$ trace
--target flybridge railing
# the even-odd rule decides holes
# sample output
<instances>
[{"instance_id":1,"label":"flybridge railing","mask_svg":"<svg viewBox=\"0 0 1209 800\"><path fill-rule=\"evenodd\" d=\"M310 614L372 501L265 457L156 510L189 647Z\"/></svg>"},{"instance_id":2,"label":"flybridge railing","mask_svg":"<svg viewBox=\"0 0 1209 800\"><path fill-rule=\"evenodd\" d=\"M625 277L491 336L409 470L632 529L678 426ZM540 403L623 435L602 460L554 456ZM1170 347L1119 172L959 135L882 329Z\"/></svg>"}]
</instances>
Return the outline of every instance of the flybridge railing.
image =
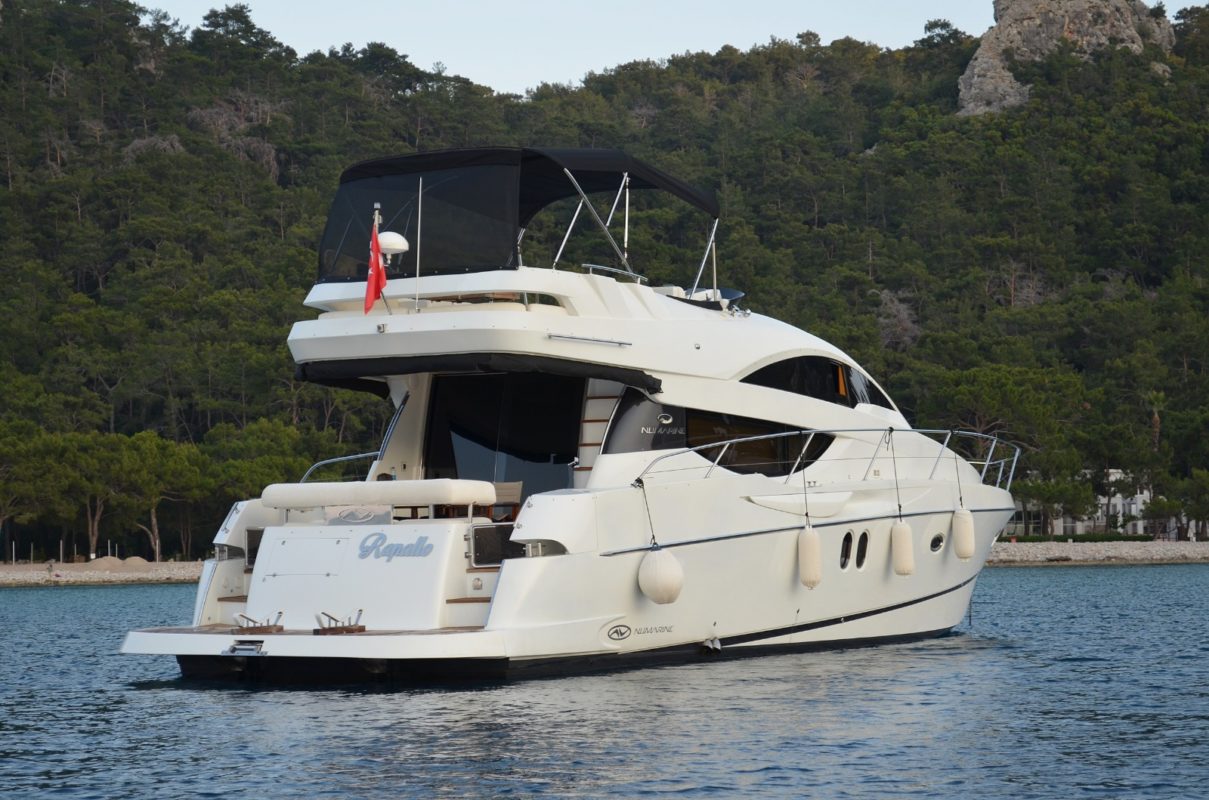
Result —
<instances>
[{"instance_id":1,"label":"flybridge railing","mask_svg":"<svg viewBox=\"0 0 1209 800\"><path fill-rule=\"evenodd\" d=\"M380 451L374 451L365 453L336 457L322 460L313 464L304 474L299 482L306 483L313 472L323 467L334 464L380 457Z\"/></svg>"},{"instance_id":2,"label":"flybridge railing","mask_svg":"<svg viewBox=\"0 0 1209 800\"><path fill-rule=\"evenodd\" d=\"M958 459L962 459L979 473L979 482L1010 491L1021 448L990 435L967 431L932 429L900 429L888 428L809 429L794 430L779 433L735 438L682 449L656 457L642 471L634 483L640 484L647 475L704 470L704 478L708 478L718 469L739 469L743 472L775 472L775 478L784 475L786 484L797 473L817 463L837 464L843 461L862 468L861 481L880 476L875 466L879 458L890 458L896 478L919 479L921 470L912 469L898 472L899 463L911 467L921 464L927 468L926 479L931 480L944 473L946 464L953 464L954 479L960 481ZM783 470L789 463L788 459L761 461L724 462L728 453L737 452L742 444L805 436L805 440L788 470ZM817 436L834 437L853 434L878 434L872 454L859 456L809 457L810 449ZM898 452L893 437L910 433L936 438L937 450L928 453L915 442L904 442L909 452ZM655 469L658 464L682 457L693 452L711 462L707 465L696 464ZM966 444L975 452L963 457L954 448L959 443Z\"/></svg>"}]
</instances>

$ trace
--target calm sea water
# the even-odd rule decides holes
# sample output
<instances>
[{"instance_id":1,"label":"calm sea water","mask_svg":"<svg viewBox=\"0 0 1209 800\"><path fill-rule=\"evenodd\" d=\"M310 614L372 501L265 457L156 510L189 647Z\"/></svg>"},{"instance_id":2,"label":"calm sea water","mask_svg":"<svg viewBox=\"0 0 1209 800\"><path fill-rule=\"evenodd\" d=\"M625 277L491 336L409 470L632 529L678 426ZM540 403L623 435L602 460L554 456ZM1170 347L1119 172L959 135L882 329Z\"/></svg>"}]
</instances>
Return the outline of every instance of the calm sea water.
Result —
<instances>
[{"instance_id":1,"label":"calm sea water","mask_svg":"<svg viewBox=\"0 0 1209 800\"><path fill-rule=\"evenodd\" d=\"M1209 566L992 569L979 580L972 621L956 635L917 644L774 657L535 682L442 689L349 690L216 688L183 682L173 660L116 655L127 628L181 622L191 614L192 586L0 589L0 797L261 797L717 796L1031 798L1189 798L1209 795Z\"/></svg>"}]
</instances>

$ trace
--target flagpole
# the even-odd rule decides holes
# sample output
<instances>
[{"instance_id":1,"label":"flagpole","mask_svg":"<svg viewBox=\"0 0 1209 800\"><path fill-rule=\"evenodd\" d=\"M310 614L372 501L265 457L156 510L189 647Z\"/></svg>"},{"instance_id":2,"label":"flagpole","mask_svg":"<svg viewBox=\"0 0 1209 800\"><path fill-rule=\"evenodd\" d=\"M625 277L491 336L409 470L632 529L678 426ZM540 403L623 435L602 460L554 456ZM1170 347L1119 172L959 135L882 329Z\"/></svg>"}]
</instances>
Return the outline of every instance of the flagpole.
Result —
<instances>
[{"instance_id":1,"label":"flagpole","mask_svg":"<svg viewBox=\"0 0 1209 800\"><path fill-rule=\"evenodd\" d=\"M380 262L379 267L382 271L383 281L383 289L380 296L389 315L394 315L385 293L385 283L387 260L383 258ZM380 202L375 202L374 207L374 230L375 236L381 221L380 208Z\"/></svg>"}]
</instances>

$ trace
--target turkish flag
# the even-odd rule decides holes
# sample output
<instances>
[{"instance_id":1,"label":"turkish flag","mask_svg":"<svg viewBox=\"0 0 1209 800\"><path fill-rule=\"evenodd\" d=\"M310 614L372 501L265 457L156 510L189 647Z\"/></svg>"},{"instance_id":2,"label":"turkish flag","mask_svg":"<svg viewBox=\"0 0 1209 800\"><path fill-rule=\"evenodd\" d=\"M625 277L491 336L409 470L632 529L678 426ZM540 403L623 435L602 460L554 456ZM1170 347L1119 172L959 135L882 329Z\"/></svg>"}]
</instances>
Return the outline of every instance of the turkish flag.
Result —
<instances>
[{"instance_id":1,"label":"turkish flag","mask_svg":"<svg viewBox=\"0 0 1209 800\"><path fill-rule=\"evenodd\" d=\"M381 296L387 282L378 237L378 225L375 218L370 240L370 253L367 277L367 283L364 308L364 312L368 314L374 304Z\"/></svg>"}]
</instances>

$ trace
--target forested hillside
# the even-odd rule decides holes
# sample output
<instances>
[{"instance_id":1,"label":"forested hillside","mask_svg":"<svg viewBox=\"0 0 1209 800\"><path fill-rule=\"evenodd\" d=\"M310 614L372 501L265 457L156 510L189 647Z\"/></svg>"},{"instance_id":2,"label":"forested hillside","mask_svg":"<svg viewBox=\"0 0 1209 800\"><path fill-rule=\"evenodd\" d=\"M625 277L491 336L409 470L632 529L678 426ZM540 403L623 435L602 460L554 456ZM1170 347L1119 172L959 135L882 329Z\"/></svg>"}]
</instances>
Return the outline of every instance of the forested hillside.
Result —
<instances>
[{"instance_id":1,"label":"forested hillside","mask_svg":"<svg viewBox=\"0 0 1209 800\"><path fill-rule=\"evenodd\" d=\"M891 51L845 38L825 46L810 32L742 52L733 48L623 65L585 78L580 88L546 84L519 98L410 64L405 41L302 55L281 44L240 5L213 12L193 31L123 0L27 0L0 11L0 519L7 535L55 556L61 535L85 551L110 538L148 556L162 530L165 552L195 556L230 503L273 481L294 480L317 458L374 449L389 411L376 397L295 382L285 338L316 272L315 246L340 169L366 157L484 143L619 147L719 194L724 206L718 263L725 283L746 289L750 306L831 338L869 368L918 426L971 428L1012 438L1027 448L1017 492L1053 512L1084 513L1114 467L1163 496L1152 513L1209 516L1209 9L1180 11L1175 53L1110 51L1087 63L1066 52L1016 70L1034 88L1028 105L998 115L956 117L957 82L978 41L942 22L931 23L913 47ZM703 232L647 243L642 270L656 279L685 281L694 269Z\"/></svg>"}]
</instances>

